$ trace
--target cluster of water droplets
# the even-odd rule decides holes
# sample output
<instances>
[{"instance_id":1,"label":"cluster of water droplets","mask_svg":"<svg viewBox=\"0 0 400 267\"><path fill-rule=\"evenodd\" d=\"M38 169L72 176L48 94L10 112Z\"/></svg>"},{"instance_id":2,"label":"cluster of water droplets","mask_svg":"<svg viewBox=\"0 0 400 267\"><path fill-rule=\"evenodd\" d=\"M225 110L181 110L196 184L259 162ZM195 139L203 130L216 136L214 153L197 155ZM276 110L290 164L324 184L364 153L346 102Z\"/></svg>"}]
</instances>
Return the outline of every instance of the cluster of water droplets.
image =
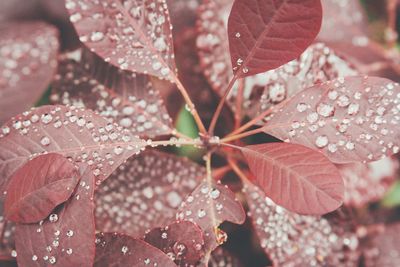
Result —
<instances>
[{"instance_id":1,"label":"cluster of water droplets","mask_svg":"<svg viewBox=\"0 0 400 267\"><path fill-rule=\"evenodd\" d=\"M153 88L152 84L146 76L133 74L122 74L126 84L131 84L130 88L114 88L110 89L93 78L90 74L89 66L71 60L60 62L59 72L55 79L52 89L53 93L51 97L52 101L59 104L88 108L98 112L102 116L128 130L133 134L142 136L145 135L151 137L168 134L171 132L171 120L160 96L158 91Z\"/></svg>"},{"instance_id":2,"label":"cluster of water droplets","mask_svg":"<svg viewBox=\"0 0 400 267\"><path fill-rule=\"evenodd\" d=\"M59 153L78 162L84 162L88 164L99 182L104 179L121 163L130 155L139 153L146 146L146 142L141 140L119 126L108 122L104 119L91 111L80 109L73 106L69 107L59 106L45 106L23 113L22 115L15 117L12 121L1 128L0 139L0 145L5 153L7 151L14 151L13 154L6 154L2 164L7 164L7 159L12 159L16 157L14 144L8 140L18 138L18 142L21 149L16 150L17 155L27 160L44 153L49 152L54 152ZM15 170L10 168L6 175L10 174Z\"/></svg>"},{"instance_id":3,"label":"cluster of water droplets","mask_svg":"<svg viewBox=\"0 0 400 267\"><path fill-rule=\"evenodd\" d=\"M121 230L134 236L139 235L148 229L167 224L174 217L176 210L182 202L184 197L191 192L200 183L200 178L206 172L200 166L186 159L167 154L149 150L136 157L131 158L125 163L118 168L116 172L103 183L96 193L96 213L98 228L104 231L119 231Z\"/></svg>"},{"instance_id":4,"label":"cluster of water droplets","mask_svg":"<svg viewBox=\"0 0 400 267\"><path fill-rule=\"evenodd\" d=\"M165 0L150 1L146 0L133 1L125 0L120 2L108 1L86 1L68 0L66 6L70 13L70 20L77 28L81 41L87 44L91 49L99 54L107 61L125 70L126 69L137 72L153 74L160 77L169 78L172 71L175 71L171 26L169 22L169 16ZM98 24L98 20L107 21L107 24ZM94 13L95 9L99 11Z\"/></svg>"},{"instance_id":5,"label":"cluster of water droplets","mask_svg":"<svg viewBox=\"0 0 400 267\"><path fill-rule=\"evenodd\" d=\"M282 109L278 110L268 122L266 130L277 137L284 140L298 143L322 149L329 155L341 153L350 158L355 158L359 160L376 160L386 155L399 152L399 147L396 143L400 117L400 88L398 84L382 78L364 77L341 78L310 88L299 94ZM359 151L360 155L356 155L355 151Z\"/></svg>"},{"instance_id":6,"label":"cluster of water droplets","mask_svg":"<svg viewBox=\"0 0 400 267\"><path fill-rule=\"evenodd\" d=\"M357 251L359 245L359 241L357 235L351 232L337 233L327 220L319 217L299 215L289 211L275 204L273 201L266 197L264 193L253 185L247 185L244 190L248 201L251 216L262 246L266 252L277 265L281 266L346 266L350 267L355 266L359 255Z\"/></svg>"}]
</instances>

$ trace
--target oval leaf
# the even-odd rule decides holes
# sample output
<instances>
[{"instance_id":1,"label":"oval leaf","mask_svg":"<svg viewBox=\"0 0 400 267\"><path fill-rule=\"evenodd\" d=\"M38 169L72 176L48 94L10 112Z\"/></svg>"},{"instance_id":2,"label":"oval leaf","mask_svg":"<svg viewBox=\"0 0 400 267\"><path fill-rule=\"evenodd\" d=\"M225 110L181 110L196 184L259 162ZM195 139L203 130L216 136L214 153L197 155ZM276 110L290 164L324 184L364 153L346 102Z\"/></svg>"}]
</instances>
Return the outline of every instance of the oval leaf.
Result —
<instances>
[{"instance_id":1,"label":"oval leaf","mask_svg":"<svg viewBox=\"0 0 400 267\"><path fill-rule=\"evenodd\" d=\"M61 61L56 78L52 85L52 95L51 99L56 103L66 105L71 105L84 108L92 109L110 121L118 124L122 127L129 130L136 135L152 137L160 135L166 135L172 132L172 123L158 91L154 89L150 79L145 75L138 75L126 72L118 72L115 68L108 68L105 66L102 75L105 80L112 80L113 87L109 88L98 81L91 72L92 70L90 63L85 60L78 61L65 59ZM100 60L95 61L91 60L96 63Z\"/></svg>"},{"instance_id":2,"label":"oval leaf","mask_svg":"<svg viewBox=\"0 0 400 267\"><path fill-rule=\"evenodd\" d=\"M264 131L282 140L307 146L319 150L335 163L363 162L377 160L383 157L399 152L400 117L398 115L400 108L398 104L400 99L400 85L384 78L355 76L355 77L341 78L317 85L307 89L297 94L278 111L274 115L265 126Z\"/></svg>"},{"instance_id":3,"label":"oval leaf","mask_svg":"<svg viewBox=\"0 0 400 267\"><path fill-rule=\"evenodd\" d=\"M330 212L338 208L342 203L344 191L343 181L336 167L324 156L320 153L299 145L280 143L270 143L267 144L248 146L241 149L247 161L252 172L255 176L257 185L276 203L291 211L302 214L322 214Z\"/></svg>"},{"instance_id":4,"label":"oval leaf","mask_svg":"<svg viewBox=\"0 0 400 267\"><path fill-rule=\"evenodd\" d=\"M236 224L240 224L244 223L246 216L240 202L235 198L235 194L226 186L219 184L210 184L206 181L203 181L186 199L182 204L176 215L177 220L187 220L195 223L200 226L204 233L204 250L208 256L217 246L218 246L226 241L226 234L217 227L223 222L228 221Z\"/></svg>"},{"instance_id":5,"label":"oval leaf","mask_svg":"<svg viewBox=\"0 0 400 267\"><path fill-rule=\"evenodd\" d=\"M0 190L4 190L11 174L30 159L35 156L52 152L60 154L77 162L87 162L91 167L99 183L110 175L112 171L133 154L139 153L146 146L146 142L134 136L128 131L122 129L118 126L109 122L94 112L73 107L55 106L43 106L17 116L2 127L0 133L0 186Z\"/></svg>"},{"instance_id":6,"label":"oval leaf","mask_svg":"<svg viewBox=\"0 0 400 267\"><path fill-rule=\"evenodd\" d=\"M191 266L196 266L203 254L202 247L204 242L202 230L194 223L187 221L180 222L175 222L163 228L155 228L153 229L145 235L144 240L148 243L158 248L169 256L177 265L182 267Z\"/></svg>"},{"instance_id":7,"label":"oval leaf","mask_svg":"<svg viewBox=\"0 0 400 267\"><path fill-rule=\"evenodd\" d=\"M175 67L171 27L166 1L162 0L155 1L151 0L137 1L139 0L115 1L109 0L105 1L75 0L66 0L66 6L69 11L71 21L74 25L82 41L94 52L112 64L122 69L142 73L149 74L163 78L167 78L175 71Z\"/></svg>"},{"instance_id":8,"label":"oval leaf","mask_svg":"<svg viewBox=\"0 0 400 267\"><path fill-rule=\"evenodd\" d=\"M5 214L8 220L20 223L33 223L46 218L55 207L64 202L70 197L80 178L78 170L72 163L62 156L57 154L46 154L48 155L39 156L28 162L15 172L11 178L7 188L7 192L5 202Z\"/></svg>"},{"instance_id":9,"label":"oval leaf","mask_svg":"<svg viewBox=\"0 0 400 267\"><path fill-rule=\"evenodd\" d=\"M334 225L326 219L321 217L300 215L289 211L277 205L270 199L258 188L252 184L246 183L244 187L244 191L249 207L249 214L251 218L262 247L275 264L274 266L341 266L356 267L360 256L360 250L359 241L356 233L351 230L344 230L344 227L338 227Z\"/></svg>"},{"instance_id":10,"label":"oval leaf","mask_svg":"<svg viewBox=\"0 0 400 267\"><path fill-rule=\"evenodd\" d=\"M58 32L54 27L41 22L18 22L14 23L2 23L0 27L0 110L0 125L12 117L32 107L45 91L52 79L57 67L57 56L59 45L58 38Z\"/></svg>"},{"instance_id":11,"label":"oval leaf","mask_svg":"<svg viewBox=\"0 0 400 267\"><path fill-rule=\"evenodd\" d=\"M177 266L168 256L158 249L139 239L134 239L126 235L114 233L100 233L96 235L96 255L94 267L110 267L108 266L121 267L129 266L142 267L156 266L163 267L175 267Z\"/></svg>"},{"instance_id":12,"label":"oval leaf","mask_svg":"<svg viewBox=\"0 0 400 267\"><path fill-rule=\"evenodd\" d=\"M200 183L200 177L204 177L205 172L204 168L184 158L165 153L158 152L154 150L150 150L131 158L117 169L96 191L96 225L99 230L109 232L118 232L127 234L137 237L141 237L146 230L167 225L174 219L176 210L187 195L193 191L196 186Z\"/></svg>"},{"instance_id":13,"label":"oval leaf","mask_svg":"<svg viewBox=\"0 0 400 267\"><path fill-rule=\"evenodd\" d=\"M73 196L46 219L37 224L18 224L16 228L16 246L18 254L17 260L19 266L29 266L36 267L53 265L62 267L65 266L76 266L89 267L93 265L95 250L95 229L93 196L95 184L95 178L90 169L86 164L80 163L81 181L77 187Z\"/></svg>"},{"instance_id":14,"label":"oval leaf","mask_svg":"<svg viewBox=\"0 0 400 267\"><path fill-rule=\"evenodd\" d=\"M252 75L276 68L298 57L314 40L320 29L322 18L322 9L320 0L235 0L228 22L228 31L230 51L233 70L237 73L238 77L243 77Z\"/></svg>"}]
</instances>

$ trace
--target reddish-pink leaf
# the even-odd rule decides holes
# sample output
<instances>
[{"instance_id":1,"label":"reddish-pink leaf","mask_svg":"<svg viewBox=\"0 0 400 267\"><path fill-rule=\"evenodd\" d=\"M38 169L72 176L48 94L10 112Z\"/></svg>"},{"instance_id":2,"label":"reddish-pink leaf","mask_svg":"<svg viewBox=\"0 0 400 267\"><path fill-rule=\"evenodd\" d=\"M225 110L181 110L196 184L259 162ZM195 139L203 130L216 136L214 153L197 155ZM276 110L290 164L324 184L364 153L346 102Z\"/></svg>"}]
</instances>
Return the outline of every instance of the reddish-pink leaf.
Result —
<instances>
[{"instance_id":1,"label":"reddish-pink leaf","mask_svg":"<svg viewBox=\"0 0 400 267\"><path fill-rule=\"evenodd\" d=\"M185 267L186 266L195 266L200 260L203 255L202 247L204 243L202 230L194 223L187 221L177 221L163 228L154 228L144 236L144 241L158 248L165 253L179 266Z\"/></svg>"},{"instance_id":2,"label":"reddish-pink leaf","mask_svg":"<svg viewBox=\"0 0 400 267\"><path fill-rule=\"evenodd\" d=\"M368 164L356 163L341 165L337 166L344 180L345 187L344 204L357 207L365 205L371 202L380 200L385 194L395 180L399 169L399 164L397 160L388 157L378 161L369 163Z\"/></svg>"},{"instance_id":3,"label":"reddish-pink leaf","mask_svg":"<svg viewBox=\"0 0 400 267\"><path fill-rule=\"evenodd\" d=\"M46 218L55 207L64 202L71 196L80 178L80 175L77 169L69 160L58 154L51 153L37 157L31 160L24 165L13 174L7 187L7 192L5 202L5 214L7 219L19 223L33 223Z\"/></svg>"},{"instance_id":4,"label":"reddish-pink leaf","mask_svg":"<svg viewBox=\"0 0 400 267\"><path fill-rule=\"evenodd\" d=\"M45 220L34 224L18 224L16 228L16 235L17 261L20 266L48 266L52 265L57 266L85 266L89 267L93 265L95 253L95 233L94 210L93 196L95 184L95 178L91 170L86 164L80 163L81 182L79 183L73 196L56 210Z\"/></svg>"},{"instance_id":5,"label":"reddish-pink leaf","mask_svg":"<svg viewBox=\"0 0 400 267\"><path fill-rule=\"evenodd\" d=\"M208 267L223 267L221 266L228 267L243 267L239 260L227 251L224 249L220 247L219 247L213 251L209 262Z\"/></svg>"},{"instance_id":6,"label":"reddish-pink leaf","mask_svg":"<svg viewBox=\"0 0 400 267\"><path fill-rule=\"evenodd\" d=\"M165 135L170 134L173 128L171 124L171 119L169 116L158 91L154 89L149 77L145 75L135 74L124 72L120 72L114 67L110 67L104 66L103 70L99 70L103 76L103 80L111 80L112 87L109 88L97 81L95 75L92 74L94 63L100 61L98 60L89 63L85 60L78 61L65 59L60 64L56 78L52 85L52 89L53 93L51 98L53 102L65 105L71 105L91 109L97 112L111 122L114 122L127 129L136 135L153 137L159 135Z\"/></svg>"},{"instance_id":7,"label":"reddish-pink leaf","mask_svg":"<svg viewBox=\"0 0 400 267\"><path fill-rule=\"evenodd\" d=\"M91 167L99 183L108 177L114 169L131 156L140 152L147 145L144 141L132 135L129 131L109 122L94 112L73 107L55 106L43 106L17 116L2 127L0 133L0 178L0 190L4 190L10 176L21 166L34 156L51 152L60 154L77 162L87 162Z\"/></svg>"},{"instance_id":8,"label":"reddish-pink leaf","mask_svg":"<svg viewBox=\"0 0 400 267\"><path fill-rule=\"evenodd\" d=\"M6 121L19 113L31 108L47 88L52 79L57 67L57 54L59 45L58 40L58 31L53 27L41 22L16 22L14 23L3 23L0 27L0 108L0 124Z\"/></svg>"},{"instance_id":9,"label":"reddish-pink leaf","mask_svg":"<svg viewBox=\"0 0 400 267\"><path fill-rule=\"evenodd\" d=\"M172 73L175 72L175 67L171 27L166 2L165 0L161 0L157 1L149 0L140 1L136 0L128 0L123 2L108 0L104 1L76 0L66 0L66 6L70 14L70 20L74 25L82 41L93 51L112 64L122 69L142 73L149 74L163 78L169 78Z\"/></svg>"},{"instance_id":10,"label":"reddish-pink leaf","mask_svg":"<svg viewBox=\"0 0 400 267\"><path fill-rule=\"evenodd\" d=\"M344 191L343 181L336 167L322 154L309 148L298 145L282 143L270 143L268 144L248 146L241 149L247 161L252 172L255 176L257 185L276 203L291 211L303 214L322 214L330 212L338 208L342 203Z\"/></svg>"},{"instance_id":11,"label":"reddish-pink leaf","mask_svg":"<svg viewBox=\"0 0 400 267\"><path fill-rule=\"evenodd\" d=\"M15 251L15 242L14 238L15 230L15 223L6 220L4 214L4 205L2 201L0 203L0 233L4 233L3 236L2 240L0 242L0 260L4 259L6 260L12 258L13 254L13 251Z\"/></svg>"},{"instance_id":12,"label":"reddish-pink leaf","mask_svg":"<svg viewBox=\"0 0 400 267\"><path fill-rule=\"evenodd\" d=\"M142 237L145 231L157 227L165 226L171 222L175 217L176 210L187 195L193 191L196 186L200 183L201 179L206 174L204 168L186 159L169 154L158 152L153 150L149 150L138 156L130 158L126 163L122 165L100 186L96 192L96 221L97 229L107 232L118 232L128 234L135 237Z\"/></svg>"},{"instance_id":13,"label":"reddish-pink leaf","mask_svg":"<svg viewBox=\"0 0 400 267\"><path fill-rule=\"evenodd\" d=\"M352 267L356 266L359 258L359 242L356 234L351 231L343 231L334 227L325 219L320 217L300 215L289 211L277 205L270 199L258 188L250 183L246 183L244 189L249 207L250 215L261 245L264 250L277 266L341 266Z\"/></svg>"},{"instance_id":14,"label":"reddish-pink leaf","mask_svg":"<svg viewBox=\"0 0 400 267\"><path fill-rule=\"evenodd\" d=\"M368 267L384 266L385 267L398 267L400 264L400 238L399 240L400 223L395 224L382 226L379 232L373 235L369 239L368 246L364 252L365 262L365 266Z\"/></svg>"},{"instance_id":15,"label":"reddish-pink leaf","mask_svg":"<svg viewBox=\"0 0 400 267\"><path fill-rule=\"evenodd\" d=\"M226 186L219 184L210 184L206 181L203 181L185 200L180 207L176 216L177 220L187 220L195 223L201 227L204 233L204 252L208 255L218 246L225 242L227 237L225 233L217 227L223 222L227 221L238 224L243 224L246 217L242 206L239 201L235 198L235 194Z\"/></svg>"},{"instance_id":16,"label":"reddish-pink leaf","mask_svg":"<svg viewBox=\"0 0 400 267\"><path fill-rule=\"evenodd\" d=\"M101 233L96 235L96 255L94 267L108 267L112 266L117 267L127 267L125 266L144 267L154 266L163 267L175 267L177 266L168 256L158 249L139 239L134 239L131 237L126 235L114 233Z\"/></svg>"},{"instance_id":17,"label":"reddish-pink leaf","mask_svg":"<svg viewBox=\"0 0 400 267\"><path fill-rule=\"evenodd\" d=\"M399 110L400 85L384 78L368 77L360 77L339 78L307 89L294 96L286 105L276 112L266 125L264 131L273 135L285 141L301 144L319 150L335 163L344 163L365 161L373 161L398 152L399 148L398 136L400 123Z\"/></svg>"},{"instance_id":18,"label":"reddish-pink leaf","mask_svg":"<svg viewBox=\"0 0 400 267\"><path fill-rule=\"evenodd\" d=\"M228 33L231 58L233 69L239 77L243 77L252 75L276 68L298 57L314 40L320 29L322 18L322 9L320 0L235 0L228 22Z\"/></svg>"}]
</instances>

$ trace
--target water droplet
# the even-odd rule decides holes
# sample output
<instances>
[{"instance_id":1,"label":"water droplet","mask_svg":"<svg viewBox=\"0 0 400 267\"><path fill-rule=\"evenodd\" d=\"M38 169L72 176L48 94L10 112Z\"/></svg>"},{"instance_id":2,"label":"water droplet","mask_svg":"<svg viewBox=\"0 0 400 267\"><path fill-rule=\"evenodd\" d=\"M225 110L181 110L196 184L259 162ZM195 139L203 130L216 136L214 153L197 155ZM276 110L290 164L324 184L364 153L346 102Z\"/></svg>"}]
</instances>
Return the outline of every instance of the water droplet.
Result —
<instances>
[{"instance_id":1,"label":"water droplet","mask_svg":"<svg viewBox=\"0 0 400 267\"><path fill-rule=\"evenodd\" d=\"M207 212L203 209L201 209L197 212L199 213L197 214L199 218L201 218L205 217L206 213Z\"/></svg>"},{"instance_id":2,"label":"water droplet","mask_svg":"<svg viewBox=\"0 0 400 267\"><path fill-rule=\"evenodd\" d=\"M335 109L333 106L325 103L321 103L317 106L317 110L318 114L324 117L328 117L333 116Z\"/></svg>"},{"instance_id":3,"label":"water droplet","mask_svg":"<svg viewBox=\"0 0 400 267\"><path fill-rule=\"evenodd\" d=\"M50 144L50 139L46 136L42 137L42 138L40 142L43 146L46 146Z\"/></svg>"},{"instance_id":4,"label":"water droplet","mask_svg":"<svg viewBox=\"0 0 400 267\"><path fill-rule=\"evenodd\" d=\"M322 136L318 136L315 142L316 146L320 148L322 148L326 146L327 144L328 146L328 137L324 135Z\"/></svg>"},{"instance_id":5,"label":"water droplet","mask_svg":"<svg viewBox=\"0 0 400 267\"><path fill-rule=\"evenodd\" d=\"M53 223L58 221L58 215L56 214L51 214L49 217L49 221Z\"/></svg>"},{"instance_id":6,"label":"water droplet","mask_svg":"<svg viewBox=\"0 0 400 267\"><path fill-rule=\"evenodd\" d=\"M301 103L297 104L297 111L299 112L303 112L307 110L307 104L305 103Z\"/></svg>"}]
</instances>

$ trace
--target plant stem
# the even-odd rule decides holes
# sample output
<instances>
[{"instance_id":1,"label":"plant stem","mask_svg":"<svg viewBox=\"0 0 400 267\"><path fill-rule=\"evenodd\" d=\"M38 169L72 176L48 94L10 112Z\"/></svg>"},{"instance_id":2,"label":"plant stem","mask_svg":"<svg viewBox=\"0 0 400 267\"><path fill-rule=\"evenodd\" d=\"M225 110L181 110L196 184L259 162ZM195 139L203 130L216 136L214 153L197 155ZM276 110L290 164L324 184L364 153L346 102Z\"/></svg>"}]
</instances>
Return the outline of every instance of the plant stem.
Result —
<instances>
[{"instance_id":1,"label":"plant stem","mask_svg":"<svg viewBox=\"0 0 400 267\"><path fill-rule=\"evenodd\" d=\"M244 182L249 182L249 178L246 175L240 168L236 163L235 161L228 157L228 163L232 169L239 177Z\"/></svg>"},{"instance_id":2,"label":"plant stem","mask_svg":"<svg viewBox=\"0 0 400 267\"><path fill-rule=\"evenodd\" d=\"M212 170L213 175L214 179L219 180L221 180L225 174L231 170L231 167L228 165Z\"/></svg>"},{"instance_id":3,"label":"plant stem","mask_svg":"<svg viewBox=\"0 0 400 267\"><path fill-rule=\"evenodd\" d=\"M389 48L390 49L391 49L395 48L396 44L396 39L398 38L398 34L396 30L396 8L398 3L397 0L386 0L386 6L388 19L388 23L386 31L387 31L386 41Z\"/></svg>"},{"instance_id":4,"label":"plant stem","mask_svg":"<svg viewBox=\"0 0 400 267\"><path fill-rule=\"evenodd\" d=\"M173 135L176 137L190 141L194 141L194 139L184 134L177 131L175 131L174 130Z\"/></svg>"},{"instance_id":5,"label":"plant stem","mask_svg":"<svg viewBox=\"0 0 400 267\"><path fill-rule=\"evenodd\" d=\"M228 136L220 140L221 143L225 143L233 141L249 136L263 132L264 128L265 127L261 127L256 129L242 133L231 135Z\"/></svg>"},{"instance_id":6,"label":"plant stem","mask_svg":"<svg viewBox=\"0 0 400 267\"><path fill-rule=\"evenodd\" d=\"M236 73L229 83L225 92L219 103L215 112L212 118L208 132L211 137L214 133L215 127L221 112L226 100L234 85L238 77Z\"/></svg>"},{"instance_id":7,"label":"plant stem","mask_svg":"<svg viewBox=\"0 0 400 267\"><path fill-rule=\"evenodd\" d=\"M177 139L179 140L174 140L156 141L149 141L149 146L155 147L160 146L177 146L186 145L201 146L203 145L201 141L199 140L181 140Z\"/></svg>"}]
</instances>

